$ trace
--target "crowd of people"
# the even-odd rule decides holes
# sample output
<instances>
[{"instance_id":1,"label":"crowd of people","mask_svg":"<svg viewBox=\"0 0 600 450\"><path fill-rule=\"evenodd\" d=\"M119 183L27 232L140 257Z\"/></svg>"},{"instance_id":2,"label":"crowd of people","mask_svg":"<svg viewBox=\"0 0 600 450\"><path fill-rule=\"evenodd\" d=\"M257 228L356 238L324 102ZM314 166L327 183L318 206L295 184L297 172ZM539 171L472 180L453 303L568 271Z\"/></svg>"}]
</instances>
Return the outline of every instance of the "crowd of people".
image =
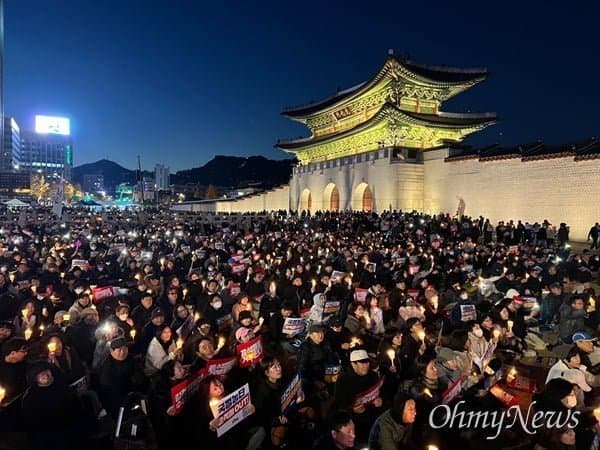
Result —
<instances>
[{"instance_id":1,"label":"crowd of people","mask_svg":"<svg viewBox=\"0 0 600 450\"><path fill-rule=\"evenodd\" d=\"M125 448L118 442L144 441L148 448L291 449L400 449L487 448L598 449L600 430L594 409L600 380L600 361L594 344L600 320L591 283L600 265L599 254L587 249L575 253L569 244L567 224L504 222L493 224L484 218L433 216L402 212L289 214L285 212L223 216L176 213L164 210L95 212L68 210L60 220L43 210L0 214L0 447L19 449ZM543 384L536 386L522 408L533 407L536 412L581 413L576 425L540 423L532 432L525 427L459 426L449 416L457 409L501 414L517 402L514 390L519 360L544 353L557 354Z\"/></svg>"}]
</instances>

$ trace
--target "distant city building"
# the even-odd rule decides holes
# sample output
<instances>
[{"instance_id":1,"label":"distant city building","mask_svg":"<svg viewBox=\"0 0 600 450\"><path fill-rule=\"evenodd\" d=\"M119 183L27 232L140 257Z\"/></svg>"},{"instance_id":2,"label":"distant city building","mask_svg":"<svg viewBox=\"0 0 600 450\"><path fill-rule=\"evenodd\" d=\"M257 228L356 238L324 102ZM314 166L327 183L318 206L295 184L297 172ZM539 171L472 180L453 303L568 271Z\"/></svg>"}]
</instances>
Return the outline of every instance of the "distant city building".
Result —
<instances>
[{"instance_id":1,"label":"distant city building","mask_svg":"<svg viewBox=\"0 0 600 450\"><path fill-rule=\"evenodd\" d=\"M83 177L83 188L84 192L93 193L99 192L105 190L104 185L104 176L100 174L85 174Z\"/></svg>"},{"instance_id":2,"label":"distant city building","mask_svg":"<svg viewBox=\"0 0 600 450\"><path fill-rule=\"evenodd\" d=\"M0 170L4 171L19 170L21 162L21 143L20 130L18 125L14 118L10 117L4 117L4 135L2 143L2 148L0 154Z\"/></svg>"},{"instance_id":3,"label":"distant city building","mask_svg":"<svg viewBox=\"0 0 600 450\"><path fill-rule=\"evenodd\" d=\"M155 186L156 190L168 190L170 187L170 168L160 164L156 164L155 169Z\"/></svg>"},{"instance_id":4,"label":"distant city building","mask_svg":"<svg viewBox=\"0 0 600 450\"><path fill-rule=\"evenodd\" d=\"M47 178L63 178L70 181L73 164L73 149L70 134L70 125L68 119L58 117L36 116L36 132L22 132L21 137L21 167L24 171L41 173Z\"/></svg>"},{"instance_id":5,"label":"distant city building","mask_svg":"<svg viewBox=\"0 0 600 450\"><path fill-rule=\"evenodd\" d=\"M14 198L25 199L29 199L30 195L30 174L22 171L0 171L0 199L7 200Z\"/></svg>"}]
</instances>

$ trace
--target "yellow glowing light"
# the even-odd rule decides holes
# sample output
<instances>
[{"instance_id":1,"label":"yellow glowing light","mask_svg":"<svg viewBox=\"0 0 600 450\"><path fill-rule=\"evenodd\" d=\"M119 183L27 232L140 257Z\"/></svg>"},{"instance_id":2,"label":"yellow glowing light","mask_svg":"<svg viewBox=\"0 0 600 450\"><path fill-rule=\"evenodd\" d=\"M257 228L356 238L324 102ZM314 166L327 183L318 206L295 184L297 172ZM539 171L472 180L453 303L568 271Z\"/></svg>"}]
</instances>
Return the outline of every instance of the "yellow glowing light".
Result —
<instances>
[{"instance_id":1,"label":"yellow glowing light","mask_svg":"<svg viewBox=\"0 0 600 450\"><path fill-rule=\"evenodd\" d=\"M418 338L422 341L424 342L426 335L425 331L419 331L418 334Z\"/></svg>"},{"instance_id":2,"label":"yellow glowing light","mask_svg":"<svg viewBox=\"0 0 600 450\"><path fill-rule=\"evenodd\" d=\"M393 349L389 349L387 352L387 355L391 362L391 367L395 367L394 362L395 357L395 353Z\"/></svg>"},{"instance_id":3,"label":"yellow glowing light","mask_svg":"<svg viewBox=\"0 0 600 450\"><path fill-rule=\"evenodd\" d=\"M29 316L29 310L26 308L21 311L24 318L28 318Z\"/></svg>"},{"instance_id":4,"label":"yellow glowing light","mask_svg":"<svg viewBox=\"0 0 600 450\"><path fill-rule=\"evenodd\" d=\"M218 351L224 346L226 342L226 338L224 336L220 336L219 339L218 343L217 350Z\"/></svg>"},{"instance_id":5,"label":"yellow glowing light","mask_svg":"<svg viewBox=\"0 0 600 450\"><path fill-rule=\"evenodd\" d=\"M431 398L433 397L433 396L429 388L425 387L427 388L424 388L423 393L427 396Z\"/></svg>"},{"instance_id":6,"label":"yellow glowing light","mask_svg":"<svg viewBox=\"0 0 600 450\"><path fill-rule=\"evenodd\" d=\"M510 320L508 320L507 323L508 330L511 331L513 327L514 323L514 321Z\"/></svg>"},{"instance_id":7,"label":"yellow glowing light","mask_svg":"<svg viewBox=\"0 0 600 450\"><path fill-rule=\"evenodd\" d=\"M4 388L0 386L0 403L2 402L6 395L6 391L5 388Z\"/></svg>"},{"instance_id":8,"label":"yellow glowing light","mask_svg":"<svg viewBox=\"0 0 600 450\"><path fill-rule=\"evenodd\" d=\"M133 327L130 331L130 336L132 340L135 340L136 332L136 331Z\"/></svg>"},{"instance_id":9,"label":"yellow glowing light","mask_svg":"<svg viewBox=\"0 0 600 450\"><path fill-rule=\"evenodd\" d=\"M31 328L27 328L24 332L24 336L26 340L29 340L31 337L33 333L33 330Z\"/></svg>"},{"instance_id":10,"label":"yellow glowing light","mask_svg":"<svg viewBox=\"0 0 600 450\"><path fill-rule=\"evenodd\" d=\"M179 337L176 342L176 345L177 349L181 349L183 347L184 341L182 337Z\"/></svg>"},{"instance_id":11,"label":"yellow glowing light","mask_svg":"<svg viewBox=\"0 0 600 450\"><path fill-rule=\"evenodd\" d=\"M55 353L57 349L57 345L56 342L49 342L47 346L48 348L49 353Z\"/></svg>"}]
</instances>

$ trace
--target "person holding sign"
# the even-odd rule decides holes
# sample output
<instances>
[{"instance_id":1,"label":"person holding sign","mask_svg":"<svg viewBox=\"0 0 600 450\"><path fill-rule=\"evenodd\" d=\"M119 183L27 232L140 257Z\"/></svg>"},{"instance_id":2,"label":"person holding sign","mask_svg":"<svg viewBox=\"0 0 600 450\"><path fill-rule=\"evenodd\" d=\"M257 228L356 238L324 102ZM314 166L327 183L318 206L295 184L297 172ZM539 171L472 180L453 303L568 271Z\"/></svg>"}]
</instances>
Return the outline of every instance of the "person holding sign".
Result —
<instances>
[{"instance_id":1,"label":"person holding sign","mask_svg":"<svg viewBox=\"0 0 600 450\"><path fill-rule=\"evenodd\" d=\"M334 405L339 409L344 409L351 410L356 427L356 436L359 441L366 441L371 425L377 416L379 409L383 403L379 393L382 383L378 375L374 371L370 370L370 360L366 350L353 350L350 356L350 368L342 373L337 380L335 388L335 400Z\"/></svg>"},{"instance_id":2,"label":"person holding sign","mask_svg":"<svg viewBox=\"0 0 600 450\"><path fill-rule=\"evenodd\" d=\"M167 361L172 360L180 359L182 354L181 348L177 346L174 338L174 334L171 328L167 325L163 323L158 329L147 350L145 360L145 372L147 376L150 376L157 372Z\"/></svg>"},{"instance_id":3,"label":"person holding sign","mask_svg":"<svg viewBox=\"0 0 600 450\"><path fill-rule=\"evenodd\" d=\"M272 446L279 447L285 440L288 427L294 423L298 422L297 417L297 408L291 408L285 411L281 411L281 399L286 389L286 384L282 379L282 370L281 365L278 359L273 357L267 357L260 362L258 370L259 373L257 382L252 393L252 403L256 408L257 411L255 416L256 422L263 425L269 424L271 428L266 430ZM299 390L294 405L303 401L302 389Z\"/></svg>"},{"instance_id":4,"label":"person holding sign","mask_svg":"<svg viewBox=\"0 0 600 450\"><path fill-rule=\"evenodd\" d=\"M197 410L191 416L195 420L193 428L189 429L189 440L186 444L191 448L205 448L225 450L235 450L241 448L259 448L264 438L264 432L251 427L251 422L247 419L235 425L233 429L218 437L218 429L220 421L219 404L228 397L224 386L218 376L210 375L201 381L198 403L195 401L190 404L198 404ZM256 409L254 405L250 403L241 408L246 411L247 415L255 414Z\"/></svg>"}]
</instances>

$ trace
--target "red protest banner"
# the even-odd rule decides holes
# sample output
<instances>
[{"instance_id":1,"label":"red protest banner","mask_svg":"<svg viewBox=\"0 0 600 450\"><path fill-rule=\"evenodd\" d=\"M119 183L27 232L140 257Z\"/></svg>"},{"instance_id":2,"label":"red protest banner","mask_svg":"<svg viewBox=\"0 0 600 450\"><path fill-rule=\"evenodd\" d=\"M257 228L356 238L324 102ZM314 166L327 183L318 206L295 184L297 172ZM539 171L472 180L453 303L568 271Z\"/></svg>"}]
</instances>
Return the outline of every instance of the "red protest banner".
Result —
<instances>
[{"instance_id":1,"label":"red protest banner","mask_svg":"<svg viewBox=\"0 0 600 450\"><path fill-rule=\"evenodd\" d=\"M246 265L243 263L233 263L232 265L231 263L232 274L239 274L244 272L246 268Z\"/></svg>"},{"instance_id":2,"label":"red protest banner","mask_svg":"<svg viewBox=\"0 0 600 450\"><path fill-rule=\"evenodd\" d=\"M185 405L186 401L190 399L199 389L201 380L207 375L206 369L201 369L184 380L171 388L171 396L172 404L175 410L175 414L179 414Z\"/></svg>"},{"instance_id":3,"label":"red protest banner","mask_svg":"<svg viewBox=\"0 0 600 450\"><path fill-rule=\"evenodd\" d=\"M115 291L114 287L110 286L104 287L97 287L92 290L93 301L96 305L107 299L111 298L115 296Z\"/></svg>"},{"instance_id":4,"label":"red protest banner","mask_svg":"<svg viewBox=\"0 0 600 450\"><path fill-rule=\"evenodd\" d=\"M459 378L448 388L442 394L441 404L448 404L454 400L455 398L459 396L462 390L462 385L463 381L462 378Z\"/></svg>"},{"instance_id":5,"label":"red protest banner","mask_svg":"<svg viewBox=\"0 0 600 450\"><path fill-rule=\"evenodd\" d=\"M359 288L355 288L355 300L360 303L364 304L366 300L366 297L368 293L368 289Z\"/></svg>"},{"instance_id":6,"label":"red protest banner","mask_svg":"<svg viewBox=\"0 0 600 450\"><path fill-rule=\"evenodd\" d=\"M235 365L238 359L234 356L233 357L218 359L214 359L207 362L205 369L208 375L224 375L228 373Z\"/></svg>"},{"instance_id":7,"label":"red protest banner","mask_svg":"<svg viewBox=\"0 0 600 450\"><path fill-rule=\"evenodd\" d=\"M241 344L236 345L236 352L238 356L240 367L248 367L252 365L261 361L263 357L263 351L262 338L260 335L247 343Z\"/></svg>"},{"instance_id":8,"label":"red protest banner","mask_svg":"<svg viewBox=\"0 0 600 450\"><path fill-rule=\"evenodd\" d=\"M375 399L379 397L380 390L384 382L384 378L380 378L375 385L363 392L358 394L355 398L354 403L354 407L371 404Z\"/></svg>"},{"instance_id":9,"label":"red protest banner","mask_svg":"<svg viewBox=\"0 0 600 450\"><path fill-rule=\"evenodd\" d=\"M240 294L241 290L241 286L240 283L232 283L230 286L230 295L234 297Z\"/></svg>"}]
</instances>

